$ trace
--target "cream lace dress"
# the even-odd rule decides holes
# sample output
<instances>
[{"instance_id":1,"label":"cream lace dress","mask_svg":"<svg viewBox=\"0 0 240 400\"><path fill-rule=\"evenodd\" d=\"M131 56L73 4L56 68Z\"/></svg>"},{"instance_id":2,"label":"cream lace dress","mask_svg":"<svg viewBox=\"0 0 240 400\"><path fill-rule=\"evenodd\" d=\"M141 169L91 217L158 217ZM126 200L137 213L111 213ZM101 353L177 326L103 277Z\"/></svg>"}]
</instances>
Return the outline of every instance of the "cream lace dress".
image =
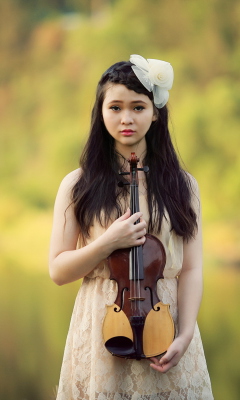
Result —
<instances>
[{"instance_id":1,"label":"cream lace dress","mask_svg":"<svg viewBox=\"0 0 240 400\"><path fill-rule=\"evenodd\" d=\"M149 365L149 360L127 360L112 356L105 348L102 335L102 326L106 311L106 305L112 305L116 297L116 282L110 280L108 266L106 261L102 261L89 275L84 278L76 299L66 343L60 378L57 400L178 400L213 400L212 392L199 330L196 324L194 336L187 350L177 366L164 374L154 370ZM177 329L177 278L180 273L183 259L183 246L182 239L170 231L168 222L164 219L162 233L158 236L165 248L167 260L164 272L164 279L158 281L158 295L162 302L170 305L170 309ZM105 231L97 222L91 229L91 242ZM140 208L144 215L145 220L148 220L147 208L144 195L140 195Z\"/></svg>"}]
</instances>

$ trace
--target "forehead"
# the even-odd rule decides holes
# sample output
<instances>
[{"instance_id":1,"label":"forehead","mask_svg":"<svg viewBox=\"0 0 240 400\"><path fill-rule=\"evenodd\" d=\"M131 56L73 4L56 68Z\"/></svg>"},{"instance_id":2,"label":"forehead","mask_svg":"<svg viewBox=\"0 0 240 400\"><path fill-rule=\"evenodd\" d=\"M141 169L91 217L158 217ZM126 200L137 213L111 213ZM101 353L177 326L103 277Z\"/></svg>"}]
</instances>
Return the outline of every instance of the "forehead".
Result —
<instances>
[{"instance_id":1,"label":"forehead","mask_svg":"<svg viewBox=\"0 0 240 400\"><path fill-rule=\"evenodd\" d=\"M129 90L125 85L112 83L109 82L106 86L105 91L104 102L107 103L116 101L127 102L135 102L139 101L144 102L148 104L152 103L148 96L138 93L133 90Z\"/></svg>"}]
</instances>

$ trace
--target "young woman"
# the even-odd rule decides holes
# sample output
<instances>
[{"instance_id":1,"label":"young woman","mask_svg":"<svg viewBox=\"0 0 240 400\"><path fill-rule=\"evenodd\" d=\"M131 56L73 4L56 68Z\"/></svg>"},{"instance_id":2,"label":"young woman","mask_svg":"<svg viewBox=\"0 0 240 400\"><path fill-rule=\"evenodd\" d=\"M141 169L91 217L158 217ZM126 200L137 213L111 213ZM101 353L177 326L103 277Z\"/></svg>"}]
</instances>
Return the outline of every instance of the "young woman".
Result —
<instances>
[{"instance_id":1,"label":"young woman","mask_svg":"<svg viewBox=\"0 0 240 400\"><path fill-rule=\"evenodd\" d=\"M200 336L196 321L202 295L202 261L201 222L199 196L196 181L181 168L170 138L167 107L168 93L173 81L173 70L169 63L158 60L147 60L134 54L128 62L119 62L110 67L103 75L98 84L95 104L92 113L90 134L80 161L80 169L73 171L62 180L56 199L50 253L50 276L59 286L83 278L74 308L64 354L57 400L154 400L158 399L207 400L213 399L210 382ZM131 248L145 243L147 231L157 237L164 245L166 256L164 279L160 279L157 284L158 295L163 303L169 304L176 330L175 339L163 356L139 361L111 356L104 346L102 329L107 307L115 303L117 292L117 283L109 278L108 256L117 249ZM139 186L140 212L129 215L129 186L118 187L119 171L129 172L129 159L132 151L140 158L140 167L148 165L150 172L139 171Z\"/></svg>"}]
</instances>

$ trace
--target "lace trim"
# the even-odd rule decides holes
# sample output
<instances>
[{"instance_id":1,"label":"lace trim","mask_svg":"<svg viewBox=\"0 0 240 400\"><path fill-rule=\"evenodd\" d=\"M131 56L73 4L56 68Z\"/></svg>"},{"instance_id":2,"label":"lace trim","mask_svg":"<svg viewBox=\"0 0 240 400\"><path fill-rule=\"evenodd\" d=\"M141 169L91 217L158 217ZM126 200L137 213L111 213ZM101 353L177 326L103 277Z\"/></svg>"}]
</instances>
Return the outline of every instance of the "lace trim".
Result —
<instances>
[{"instance_id":1,"label":"lace trim","mask_svg":"<svg viewBox=\"0 0 240 400\"><path fill-rule=\"evenodd\" d=\"M147 400L151 399L194 400L213 400L212 392L198 327L196 326L194 337L189 347L177 366L166 374L162 374L150 368L148 360L127 360L114 357L105 349L102 336L102 325L106 312L106 304L110 305L114 302L116 295L116 284L108 279L99 278L93 279L85 278L75 303L66 345L62 367L57 400ZM177 279L165 279L158 282L158 292L164 302L170 303L170 309L177 325Z\"/></svg>"}]
</instances>

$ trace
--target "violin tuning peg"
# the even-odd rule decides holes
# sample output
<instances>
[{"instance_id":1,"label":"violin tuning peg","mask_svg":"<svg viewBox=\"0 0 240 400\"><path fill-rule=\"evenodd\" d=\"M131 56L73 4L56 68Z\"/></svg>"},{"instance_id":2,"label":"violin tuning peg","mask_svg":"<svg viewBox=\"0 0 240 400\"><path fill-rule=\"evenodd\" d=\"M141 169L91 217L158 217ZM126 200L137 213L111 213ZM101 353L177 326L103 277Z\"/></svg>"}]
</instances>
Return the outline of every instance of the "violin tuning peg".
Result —
<instances>
[{"instance_id":1,"label":"violin tuning peg","mask_svg":"<svg viewBox=\"0 0 240 400\"><path fill-rule=\"evenodd\" d=\"M118 187L123 187L125 185L130 185L130 183L125 183L121 181L118 182Z\"/></svg>"},{"instance_id":2,"label":"violin tuning peg","mask_svg":"<svg viewBox=\"0 0 240 400\"><path fill-rule=\"evenodd\" d=\"M130 175L130 172L119 172L119 175Z\"/></svg>"},{"instance_id":3,"label":"violin tuning peg","mask_svg":"<svg viewBox=\"0 0 240 400\"><path fill-rule=\"evenodd\" d=\"M145 173L149 172L149 167L147 166L142 167L144 168L138 168L139 171L144 171Z\"/></svg>"}]
</instances>

